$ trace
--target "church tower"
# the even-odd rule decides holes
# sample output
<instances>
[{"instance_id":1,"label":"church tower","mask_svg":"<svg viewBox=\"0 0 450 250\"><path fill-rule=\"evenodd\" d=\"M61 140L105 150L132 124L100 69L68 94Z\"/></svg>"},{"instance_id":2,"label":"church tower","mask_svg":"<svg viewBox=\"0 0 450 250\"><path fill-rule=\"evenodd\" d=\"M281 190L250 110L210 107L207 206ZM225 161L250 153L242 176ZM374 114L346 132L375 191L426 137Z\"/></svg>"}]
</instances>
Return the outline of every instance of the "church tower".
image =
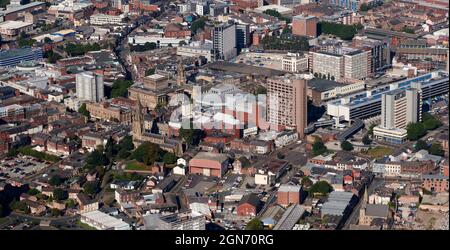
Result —
<instances>
[{"instance_id":1,"label":"church tower","mask_svg":"<svg viewBox=\"0 0 450 250\"><path fill-rule=\"evenodd\" d=\"M142 107L141 105L139 96L138 95L136 109L134 110L132 120L132 128L133 140L139 140L142 138L143 130L143 120Z\"/></svg>"},{"instance_id":2,"label":"church tower","mask_svg":"<svg viewBox=\"0 0 450 250\"><path fill-rule=\"evenodd\" d=\"M367 225L368 222L366 220L366 211L367 205L369 201L368 196L368 192L367 185L365 188L363 200L361 206L359 213L359 224L362 225Z\"/></svg>"},{"instance_id":3,"label":"church tower","mask_svg":"<svg viewBox=\"0 0 450 250\"><path fill-rule=\"evenodd\" d=\"M182 63L182 59L181 58L178 62L177 69L177 84L180 86L184 85L186 82L186 75L183 62Z\"/></svg>"}]
</instances>

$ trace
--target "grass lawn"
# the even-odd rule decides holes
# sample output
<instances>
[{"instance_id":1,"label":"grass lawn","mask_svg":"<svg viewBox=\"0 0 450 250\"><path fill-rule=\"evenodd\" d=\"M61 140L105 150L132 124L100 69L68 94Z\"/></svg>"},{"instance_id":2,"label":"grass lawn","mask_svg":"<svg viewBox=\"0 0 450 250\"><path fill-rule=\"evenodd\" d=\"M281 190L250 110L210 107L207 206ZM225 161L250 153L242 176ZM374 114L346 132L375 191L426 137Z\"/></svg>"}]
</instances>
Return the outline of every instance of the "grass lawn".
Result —
<instances>
[{"instance_id":1,"label":"grass lawn","mask_svg":"<svg viewBox=\"0 0 450 250\"><path fill-rule=\"evenodd\" d=\"M393 149L392 149L388 147L377 146L374 148L370 149L366 152L366 156L367 155L373 158L380 158L386 156L384 155L389 155L393 153Z\"/></svg>"},{"instance_id":2,"label":"grass lawn","mask_svg":"<svg viewBox=\"0 0 450 250\"><path fill-rule=\"evenodd\" d=\"M78 219L76 225L85 230L97 230L96 228L89 226L90 225L84 223L79 220Z\"/></svg>"},{"instance_id":3,"label":"grass lawn","mask_svg":"<svg viewBox=\"0 0 450 250\"><path fill-rule=\"evenodd\" d=\"M125 169L128 170L149 170L151 169L150 166L146 166L145 164L138 162L134 160L129 162L128 162Z\"/></svg>"}]
</instances>

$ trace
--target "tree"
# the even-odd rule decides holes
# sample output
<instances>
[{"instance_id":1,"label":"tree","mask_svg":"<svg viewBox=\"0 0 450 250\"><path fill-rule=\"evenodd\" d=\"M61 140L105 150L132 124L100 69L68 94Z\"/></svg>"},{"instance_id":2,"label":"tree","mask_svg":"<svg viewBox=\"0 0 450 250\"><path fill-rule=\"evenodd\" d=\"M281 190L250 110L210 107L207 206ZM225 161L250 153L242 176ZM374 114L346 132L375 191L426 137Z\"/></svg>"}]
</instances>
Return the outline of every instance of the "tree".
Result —
<instances>
[{"instance_id":1,"label":"tree","mask_svg":"<svg viewBox=\"0 0 450 250\"><path fill-rule=\"evenodd\" d=\"M155 68L149 68L151 69L147 69L145 73L145 76L147 76L155 74Z\"/></svg>"},{"instance_id":2,"label":"tree","mask_svg":"<svg viewBox=\"0 0 450 250\"><path fill-rule=\"evenodd\" d=\"M89 195L95 195L97 193L98 189L98 183L94 181L95 182L86 182L83 186L83 192Z\"/></svg>"},{"instance_id":3,"label":"tree","mask_svg":"<svg viewBox=\"0 0 450 250\"><path fill-rule=\"evenodd\" d=\"M282 34L291 34L292 32L290 27L288 26L287 26L282 30Z\"/></svg>"},{"instance_id":4,"label":"tree","mask_svg":"<svg viewBox=\"0 0 450 250\"><path fill-rule=\"evenodd\" d=\"M17 201L15 198L9 205L12 210L17 211L24 213L29 213L30 211L29 207L28 206L25 202L21 201Z\"/></svg>"},{"instance_id":5,"label":"tree","mask_svg":"<svg viewBox=\"0 0 450 250\"><path fill-rule=\"evenodd\" d=\"M363 11L368 11L368 7L366 3L362 3L360 6L360 9L358 10Z\"/></svg>"},{"instance_id":6,"label":"tree","mask_svg":"<svg viewBox=\"0 0 450 250\"><path fill-rule=\"evenodd\" d=\"M45 37L43 41L45 42L43 43L51 43L54 41L48 37Z\"/></svg>"},{"instance_id":7,"label":"tree","mask_svg":"<svg viewBox=\"0 0 450 250\"><path fill-rule=\"evenodd\" d=\"M426 113L423 116L422 121L423 119L423 127L427 130L433 130L441 126L442 124L437 118L430 114Z\"/></svg>"},{"instance_id":8,"label":"tree","mask_svg":"<svg viewBox=\"0 0 450 250\"><path fill-rule=\"evenodd\" d=\"M176 155L170 152L166 152L163 157L163 162L166 164L173 164L177 162L177 158Z\"/></svg>"},{"instance_id":9,"label":"tree","mask_svg":"<svg viewBox=\"0 0 450 250\"><path fill-rule=\"evenodd\" d=\"M52 50L48 51L44 53L44 58L47 58L47 61L50 63L55 63L60 59L63 57L57 53L56 53Z\"/></svg>"},{"instance_id":10,"label":"tree","mask_svg":"<svg viewBox=\"0 0 450 250\"><path fill-rule=\"evenodd\" d=\"M25 32L21 32L17 41L20 48L21 47L29 47L33 46L36 42L36 40L32 39L29 38Z\"/></svg>"},{"instance_id":11,"label":"tree","mask_svg":"<svg viewBox=\"0 0 450 250\"><path fill-rule=\"evenodd\" d=\"M199 129L195 129L193 128L192 119L190 122L190 125L188 129L183 128L183 127L179 129L179 134L180 138L182 138L187 145L193 145L195 146L199 144L202 139L206 136L204 131Z\"/></svg>"},{"instance_id":12,"label":"tree","mask_svg":"<svg viewBox=\"0 0 450 250\"><path fill-rule=\"evenodd\" d=\"M372 124L369 126L368 133L369 135L373 135L373 130L376 125L377 124Z\"/></svg>"},{"instance_id":13,"label":"tree","mask_svg":"<svg viewBox=\"0 0 450 250\"><path fill-rule=\"evenodd\" d=\"M9 3L10 5L10 0L0 0L0 8L5 8Z\"/></svg>"},{"instance_id":14,"label":"tree","mask_svg":"<svg viewBox=\"0 0 450 250\"><path fill-rule=\"evenodd\" d=\"M3 210L3 207L1 203L0 205L0 218L3 217L3 212L4 214Z\"/></svg>"},{"instance_id":15,"label":"tree","mask_svg":"<svg viewBox=\"0 0 450 250\"><path fill-rule=\"evenodd\" d=\"M69 199L66 201L66 205L67 207L72 209L76 207L76 203L73 199Z\"/></svg>"},{"instance_id":16,"label":"tree","mask_svg":"<svg viewBox=\"0 0 450 250\"><path fill-rule=\"evenodd\" d=\"M142 44L132 45L130 46L130 50L132 51L141 52L153 50L157 48L157 44L153 42L146 42L145 44L141 45Z\"/></svg>"},{"instance_id":17,"label":"tree","mask_svg":"<svg viewBox=\"0 0 450 250\"><path fill-rule=\"evenodd\" d=\"M71 56L80 56L90 51L97 51L101 49L102 48L98 43L88 44L81 44L69 43L64 47L64 51L70 55Z\"/></svg>"},{"instance_id":18,"label":"tree","mask_svg":"<svg viewBox=\"0 0 450 250\"><path fill-rule=\"evenodd\" d=\"M49 184L53 186L58 186L62 184L64 180L59 175L55 175L51 177L49 181Z\"/></svg>"},{"instance_id":19,"label":"tree","mask_svg":"<svg viewBox=\"0 0 450 250\"><path fill-rule=\"evenodd\" d=\"M29 190L28 189L27 194L34 196L40 193L40 191L35 188L33 188Z\"/></svg>"},{"instance_id":20,"label":"tree","mask_svg":"<svg viewBox=\"0 0 450 250\"><path fill-rule=\"evenodd\" d=\"M411 34L415 34L415 31L411 28L407 26L404 26L401 31L407 33Z\"/></svg>"},{"instance_id":21,"label":"tree","mask_svg":"<svg viewBox=\"0 0 450 250\"><path fill-rule=\"evenodd\" d=\"M103 166L107 163L107 159L106 158L103 154L101 150L96 149L89 154L86 159L86 166L90 169L92 169L96 167L97 166Z\"/></svg>"},{"instance_id":22,"label":"tree","mask_svg":"<svg viewBox=\"0 0 450 250\"><path fill-rule=\"evenodd\" d=\"M425 141L421 140L418 140L415 145L415 149L418 151L424 149L428 149L428 145Z\"/></svg>"},{"instance_id":23,"label":"tree","mask_svg":"<svg viewBox=\"0 0 450 250\"><path fill-rule=\"evenodd\" d=\"M349 141L345 141L341 143L341 149L345 151L352 151L354 148L352 144L353 143L347 142Z\"/></svg>"},{"instance_id":24,"label":"tree","mask_svg":"<svg viewBox=\"0 0 450 250\"><path fill-rule=\"evenodd\" d=\"M365 145L370 145L372 141L369 137L369 136L367 133L362 139L362 143Z\"/></svg>"},{"instance_id":25,"label":"tree","mask_svg":"<svg viewBox=\"0 0 450 250\"><path fill-rule=\"evenodd\" d=\"M309 177L305 176L304 176L301 181L302 186L303 186L307 188L312 186L313 184L313 183Z\"/></svg>"},{"instance_id":26,"label":"tree","mask_svg":"<svg viewBox=\"0 0 450 250\"><path fill-rule=\"evenodd\" d=\"M61 211L60 210L56 208L52 208L51 210L51 214L53 217L57 217L61 215Z\"/></svg>"},{"instance_id":27,"label":"tree","mask_svg":"<svg viewBox=\"0 0 450 250\"><path fill-rule=\"evenodd\" d=\"M327 152L327 149L323 142L319 139L316 139L312 146L314 156L321 155Z\"/></svg>"},{"instance_id":28,"label":"tree","mask_svg":"<svg viewBox=\"0 0 450 250\"><path fill-rule=\"evenodd\" d=\"M267 89L264 87L260 85L258 85L256 89L256 95L263 94L267 94Z\"/></svg>"},{"instance_id":29,"label":"tree","mask_svg":"<svg viewBox=\"0 0 450 250\"><path fill-rule=\"evenodd\" d=\"M115 145L114 141L111 136L110 136L107 141L106 145L105 146L104 153L109 162L111 163L115 154Z\"/></svg>"},{"instance_id":30,"label":"tree","mask_svg":"<svg viewBox=\"0 0 450 250\"><path fill-rule=\"evenodd\" d=\"M128 93L128 89L131 85L132 87L133 82L129 80L115 80L113 83L111 91L111 98L120 97L127 97Z\"/></svg>"},{"instance_id":31,"label":"tree","mask_svg":"<svg viewBox=\"0 0 450 250\"><path fill-rule=\"evenodd\" d=\"M55 190L54 188L53 194L53 198L57 200L58 201L66 200L68 197L68 196L67 192L60 188L56 188Z\"/></svg>"},{"instance_id":32,"label":"tree","mask_svg":"<svg viewBox=\"0 0 450 250\"><path fill-rule=\"evenodd\" d=\"M422 124L423 123L409 123L407 127L407 137L408 139L413 141L417 140L422 137L426 134L426 130Z\"/></svg>"},{"instance_id":33,"label":"tree","mask_svg":"<svg viewBox=\"0 0 450 250\"><path fill-rule=\"evenodd\" d=\"M355 34L357 34L358 30L362 28L360 25L346 25L337 23L325 22L319 22L318 25L318 29L321 33L334 35L339 37L344 40L352 40Z\"/></svg>"},{"instance_id":34,"label":"tree","mask_svg":"<svg viewBox=\"0 0 450 250\"><path fill-rule=\"evenodd\" d=\"M442 156L444 156L445 151L443 149L441 144L439 143L433 143L429 150L429 153L433 155Z\"/></svg>"},{"instance_id":35,"label":"tree","mask_svg":"<svg viewBox=\"0 0 450 250\"><path fill-rule=\"evenodd\" d=\"M159 145L153 143L147 142L143 142L137 149L133 151L129 158L134 159L147 165L153 164L155 161L159 161L161 159L161 155L163 151L160 149Z\"/></svg>"},{"instance_id":36,"label":"tree","mask_svg":"<svg viewBox=\"0 0 450 250\"><path fill-rule=\"evenodd\" d=\"M245 229L248 230L263 230L263 224L261 220L257 218L255 218L250 221L249 222L246 226Z\"/></svg>"},{"instance_id":37,"label":"tree","mask_svg":"<svg viewBox=\"0 0 450 250\"><path fill-rule=\"evenodd\" d=\"M333 189L331 185L328 182L324 181L318 181L309 189L309 193L313 195L317 193L324 194L330 193Z\"/></svg>"},{"instance_id":38,"label":"tree","mask_svg":"<svg viewBox=\"0 0 450 250\"><path fill-rule=\"evenodd\" d=\"M124 149L130 151L134 149L134 145L132 140L132 136L127 136L125 137L121 140L120 141L118 144L118 146L120 149Z\"/></svg>"},{"instance_id":39,"label":"tree","mask_svg":"<svg viewBox=\"0 0 450 250\"><path fill-rule=\"evenodd\" d=\"M90 113L87 109L86 107L86 103L83 103L78 110L78 112L88 118L90 118Z\"/></svg>"},{"instance_id":40,"label":"tree","mask_svg":"<svg viewBox=\"0 0 450 250\"><path fill-rule=\"evenodd\" d=\"M206 17L202 17L194 21L191 25L191 30L194 35L199 29L203 29L206 24L205 20L207 20L207 18Z\"/></svg>"}]
</instances>

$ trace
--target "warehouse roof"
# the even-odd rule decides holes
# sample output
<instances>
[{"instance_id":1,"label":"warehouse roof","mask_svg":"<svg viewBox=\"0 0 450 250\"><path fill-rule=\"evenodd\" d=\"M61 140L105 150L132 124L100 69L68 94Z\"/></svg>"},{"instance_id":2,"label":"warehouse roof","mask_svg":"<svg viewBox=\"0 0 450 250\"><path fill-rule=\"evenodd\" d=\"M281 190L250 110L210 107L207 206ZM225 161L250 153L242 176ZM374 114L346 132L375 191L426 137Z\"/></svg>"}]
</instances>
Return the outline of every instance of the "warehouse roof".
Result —
<instances>
[{"instance_id":1,"label":"warehouse roof","mask_svg":"<svg viewBox=\"0 0 450 250\"><path fill-rule=\"evenodd\" d=\"M96 222L103 225L107 228L122 229L129 228L129 224L121 220L104 213L97 210L96 211L86 212L88 213L83 213L82 216L88 219Z\"/></svg>"}]
</instances>

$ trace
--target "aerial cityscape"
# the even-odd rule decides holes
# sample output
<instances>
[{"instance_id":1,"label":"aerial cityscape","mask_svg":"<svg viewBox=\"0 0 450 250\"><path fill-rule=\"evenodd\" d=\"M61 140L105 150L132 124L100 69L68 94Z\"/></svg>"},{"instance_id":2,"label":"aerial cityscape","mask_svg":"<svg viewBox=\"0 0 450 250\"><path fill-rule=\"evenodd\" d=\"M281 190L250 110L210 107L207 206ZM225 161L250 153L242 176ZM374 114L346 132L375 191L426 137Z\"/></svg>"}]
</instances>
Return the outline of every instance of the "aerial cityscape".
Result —
<instances>
[{"instance_id":1,"label":"aerial cityscape","mask_svg":"<svg viewBox=\"0 0 450 250\"><path fill-rule=\"evenodd\" d=\"M365 230L449 230L449 1L443 0L0 0L0 230Z\"/></svg>"}]
</instances>

